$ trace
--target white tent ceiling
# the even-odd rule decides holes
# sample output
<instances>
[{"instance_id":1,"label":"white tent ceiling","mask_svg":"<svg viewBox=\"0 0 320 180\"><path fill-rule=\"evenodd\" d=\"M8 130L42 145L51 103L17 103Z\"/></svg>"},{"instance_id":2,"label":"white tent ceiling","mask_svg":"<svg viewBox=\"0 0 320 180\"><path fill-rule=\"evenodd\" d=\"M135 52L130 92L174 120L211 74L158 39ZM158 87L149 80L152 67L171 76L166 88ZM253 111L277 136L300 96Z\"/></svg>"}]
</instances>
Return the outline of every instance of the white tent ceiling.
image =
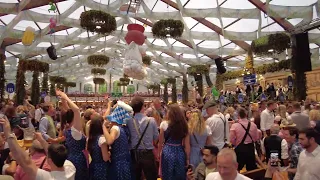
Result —
<instances>
[{"instance_id":1,"label":"white tent ceiling","mask_svg":"<svg viewBox=\"0 0 320 180\"><path fill-rule=\"evenodd\" d=\"M90 67L85 59L92 54L104 54L111 57L111 61L105 68L113 75L122 76L122 63L126 46L124 38L126 34L128 24L133 23L144 25L146 29L145 34L147 38L142 48L148 55L152 56L153 63L148 69L147 81L141 81L141 83L152 82L159 82L161 78L179 76L192 64L212 64L211 73L213 80L215 73L215 67L213 58L220 56L224 58L228 70L238 69L243 67L246 52L252 41L261 36L280 31L285 31L288 26L292 28L300 23L308 22L318 17L320 13L320 1L314 0L273 0L269 2L257 0L138 0L132 0L131 5L137 8L137 13L127 13L119 10L124 4L129 4L131 0L55 0L58 11L49 13L48 0L0 0L0 44L6 48L6 78L14 80L18 56L36 59L50 63L50 75L57 75L64 76L74 81L82 81L85 77L90 76ZM82 12L91 9L95 9L104 11L116 16L118 30L105 37L93 33L89 33L80 27L79 17ZM182 20L185 25L183 36L178 39L154 39L151 32L151 27L157 20L170 18ZM309 31L309 39L314 58L319 61L320 29ZM36 37L34 43L28 47L22 45L21 40L24 31L27 26L35 27L36 31ZM55 61L50 60L45 49L50 46L50 42L54 44L60 57ZM49 20L52 16L58 20L56 31L53 36L48 35L49 30ZM273 62L272 58L255 57L256 65ZM267 16L263 11L269 12ZM263 4L264 8L258 6Z\"/></svg>"}]
</instances>

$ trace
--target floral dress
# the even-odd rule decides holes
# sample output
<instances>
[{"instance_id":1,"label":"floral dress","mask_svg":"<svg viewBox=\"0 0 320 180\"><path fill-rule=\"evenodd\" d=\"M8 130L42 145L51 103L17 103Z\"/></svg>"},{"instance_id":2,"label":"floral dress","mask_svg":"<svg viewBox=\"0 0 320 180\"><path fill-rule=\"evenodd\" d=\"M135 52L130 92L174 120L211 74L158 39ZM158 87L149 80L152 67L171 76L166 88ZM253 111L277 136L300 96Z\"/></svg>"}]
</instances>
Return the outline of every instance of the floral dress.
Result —
<instances>
[{"instance_id":1,"label":"floral dress","mask_svg":"<svg viewBox=\"0 0 320 180\"><path fill-rule=\"evenodd\" d=\"M111 161L109 169L109 173L108 180L131 180L131 155L130 157L128 138L123 127L122 126L118 126L120 135L119 136L114 142L111 146Z\"/></svg>"},{"instance_id":2,"label":"floral dress","mask_svg":"<svg viewBox=\"0 0 320 180\"><path fill-rule=\"evenodd\" d=\"M99 145L99 137L97 137L94 143L90 154L92 159L90 166L89 173L90 171L90 180L107 180L107 173L109 166L109 162L105 162L103 159L101 148Z\"/></svg>"},{"instance_id":3,"label":"floral dress","mask_svg":"<svg viewBox=\"0 0 320 180\"><path fill-rule=\"evenodd\" d=\"M68 130L66 130L65 134L66 140L65 144L68 150L68 155L67 160L71 161L75 167L76 168L76 172L75 179L78 180L88 180L89 178L88 158L87 154L86 153L86 138L82 133L82 136L80 140L75 140L72 135L71 132L72 130L70 129Z\"/></svg>"}]
</instances>

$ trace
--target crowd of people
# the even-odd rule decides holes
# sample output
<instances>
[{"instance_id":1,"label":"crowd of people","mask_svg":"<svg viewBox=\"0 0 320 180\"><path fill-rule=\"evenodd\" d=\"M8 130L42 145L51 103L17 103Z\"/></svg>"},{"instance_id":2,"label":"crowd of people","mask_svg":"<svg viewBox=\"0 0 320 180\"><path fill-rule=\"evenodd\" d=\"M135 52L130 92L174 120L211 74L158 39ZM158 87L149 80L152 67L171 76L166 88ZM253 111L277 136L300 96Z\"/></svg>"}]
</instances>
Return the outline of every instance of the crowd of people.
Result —
<instances>
[{"instance_id":1,"label":"crowd of people","mask_svg":"<svg viewBox=\"0 0 320 180\"><path fill-rule=\"evenodd\" d=\"M56 93L62 101L58 109L52 103L45 103L33 106L26 100L24 105L16 106L13 102L1 103L0 112L0 166L2 170L1 179L27 180L31 179L44 180L90 180L139 180L143 179L154 180L160 178L164 180L244 180L251 179L241 173L259 169L266 169L265 179L271 179L277 176L285 179L306 180L320 180L320 168L317 164L320 159L320 108L317 104L295 102L279 103L272 101L256 103L246 105L236 104L229 107L209 99L205 104L193 102L184 105L172 104L166 104L157 99L153 101L151 105L147 105L142 97L137 96L132 98L130 102L116 101L109 101L102 107L98 108L90 106L80 108L62 91L56 89ZM29 147L27 138L29 130L33 131L34 138Z\"/></svg>"}]
</instances>

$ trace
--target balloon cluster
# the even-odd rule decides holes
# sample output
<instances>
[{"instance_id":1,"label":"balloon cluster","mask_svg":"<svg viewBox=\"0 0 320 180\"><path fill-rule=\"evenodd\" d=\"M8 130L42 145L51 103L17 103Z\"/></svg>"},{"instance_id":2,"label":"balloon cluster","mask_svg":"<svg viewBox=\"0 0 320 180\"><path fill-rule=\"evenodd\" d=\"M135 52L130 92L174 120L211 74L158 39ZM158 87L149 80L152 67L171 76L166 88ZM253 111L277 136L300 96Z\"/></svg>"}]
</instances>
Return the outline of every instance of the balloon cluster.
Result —
<instances>
[{"instance_id":1,"label":"balloon cluster","mask_svg":"<svg viewBox=\"0 0 320 180\"><path fill-rule=\"evenodd\" d=\"M124 74L125 74L134 79L142 80L143 79L147 76L147 72L145 68L142 63L142 57L138 46L135 42L131 42L127 51L125 55L125 59L123 62L123 68Z\"/></svg>"}]
</instances>

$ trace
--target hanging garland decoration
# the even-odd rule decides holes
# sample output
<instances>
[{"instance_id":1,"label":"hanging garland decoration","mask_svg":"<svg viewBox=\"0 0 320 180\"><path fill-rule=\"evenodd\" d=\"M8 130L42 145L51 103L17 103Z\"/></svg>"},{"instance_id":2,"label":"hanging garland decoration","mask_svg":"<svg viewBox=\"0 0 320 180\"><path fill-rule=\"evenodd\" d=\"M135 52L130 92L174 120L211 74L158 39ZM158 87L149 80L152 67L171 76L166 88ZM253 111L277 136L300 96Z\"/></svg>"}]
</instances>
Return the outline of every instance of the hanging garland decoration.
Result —
<instances>
[{"instance_id":1,"label":"hanging garland decoration","mask_svg":"<svg viewBox=\"0 0 320 180\"><path fill-rule=\"evenodd\" d=\"M188 102L188 90L189 92L188 87L188 83L186 74L183 74L183 78L182 82L183 80L182 95L182 102L185 104L189 103Z\"/></svg>"},{"instance_id":2,"label":"hanging garland decoration","mask_svg":"<svg viewBox=\"0 0 320 180\"><path fill-rule=\"evenodd\" d=\"M40 100L40 87L39 76L39 72L35 71L33 73L32 86L31 97L31 101L34 106L35 105L39 104Z\"/></svg>"},{"instance_id":3,"label":"hanging garland decoration","mask_svg":"<svg viewBox=\"0 0 320 180\"><path fill-rule=\"evenodd\" d=\"M82 28L88 31L93 32L100 34L106 35L116 30L117 26L115 17L114 17L111 15L102 11L96 10L91 10L83 12L82 11L80 18L80 24Z\"/></svg>"},{"instance_id":4,"label":"hanging garland decoration","mask_svg":"<svg viewBox=\"0 0 320 180\"><path fill-rule=\"evenodd\" d=\"M65 77L55 76L50 76L50 79L51 83L58 84L65 84L66 82L66 78Z\"/></svg>"},{"instance_id":5,"label":"hanging garland decoration","mask_svg":"<svg viewBox=\"0 0 320 180\"><path fill-rule=\"evenodd\" d=\"M174 38L180 38L182 35L184 30L184 26L183 22L179 20L168 19L166 20L160 20L155 23L152 28L152 32L154 37L157 38L164 39L169 37Z\"/></svg>"},{"instance_id":6,"label":"hanging garland decoration","mask_svg":"<svg viewBox=\"0 0 320 180\"><path fill-rule=\"evenodd\" d=\"M130 81L130 79L128 77L124 77L119 79L120 82L124 82L129 83Z\"/></svg>"},{"instance_id":7,"label":"hanging garland decoration","mask_svg":"<svg viewBox=\"0 0 320 180\"><path fill-rule=\"evenodd\" d=\"M126 86L130 83L129 82L121 81L116 84L119 86Z\"/></svg>"},{"instance_id":8,"label":"hanging garland decoration","mask_svg":"<svg viewBox=\"0 0 320 180\"><path fill-rule=\"evenodd\" d=\"M209 72L209 67L206 65L193 65L187 68L187 73L191 75L204 74L210 73Z\"/></svg>"},{"instance_id":9,"label":"hanging garland decoration","mask_svg":"<svg viewBox=\"0 0 320 180\"><path fill-rule=\"evenodd\" d=\"M0 76L0 101L3 102L4 102L5 86L5 81L6 83L5 76L5 61L6 57L5 54L1 54L0 57L0 73L1 71Z\"/></svg>"},{"instance_id":10,"label":"hanging garland decoration","mask_svg":"<svg viewBox=\"0 0 320 180\"><path fill-rule=\"evenodd\" d=\"M26 95L25 86L26 82L25 77L25 72L28 71L38 72L38 76L39 74L39 72L47 73L49 70L49 64L47 63L36 60L29 60L19 59L19 63L17 71L16 80L16 103L17 105L21 105L24 103L25 95ZM34 88L33 86L32 89L32 93L30 94L34 94L36 95L38 90L40 87L35 87L37 85L39 86L39 83L34 83ZM33 103L34 103L39 101L35 99ZM37 79L39 78L37 77L36 77Z\"/></svg>"},{"instance_id":11,"label":"hanging garland decoration","mask_svg":"<svg viewBox=\"0 0 320 180\"><path fill-rule=\"evenodd\" d=\"M87 60L89 65L91 65L101 67L108 64L109 62L109 57L104 55L92 55L88 57Z\"/></svg>"},{"instance_id":12,"label":"hanging garland decoration","mask_svg":"<svg viewBox=\"0 0 320 180\"><path fill-rule=\"evenodd\" d=\"M279 54L286 50L286 49L290 47L291 42L290 38L287 34L283 33L275 33L277 34L272 34L265 36L259 38L251 42L251 48L254 54L263 56L264 55L270 55L275 52ZM269 52L269 50L273 50L273 52Z\"/></svg>"},{"instance_id":13,"label":"hanging garland decoration","mask_svg":"<svg viewBox=\"0 0 320 180\"><path fill-rule=\"evenodd\" d=\"M91 69L91 74L96 75L105 75L106 73L106 69L98 68L95 68Z\"/></svg>"},{"instance_id":14,"label":"hanging garland decoration","mask_svg":"<svg viewBox=\"0 0 320 180\"><path fill-rule=\"evenodd\" d=\"M46 92L47 93L49 89L48 85L49 87L48 83L49 77L48 72L45 72L43 75L42 86L41 90L42 92Z\"/></svg>"},{"instance_id":15,"label":"hanging garland decoration","mask_svg":"<svg viewBox=\"0 0 320 180\"><path fill-rule=\"evenodd\" d=\"M95 84L105 84L105 79L103 78L93 78L94 85Z\"/></svg>"},{"instance_id":16,"label":"hanging garland decoration","mask_svg":"<svg viewBox=\"0 0 320 180\"><path fill-rule=\"evenodd\" d=\"M66 87L76 87L77 83L76 85L76 82L67 82L63 85Z\"/></svg>"},{"instance_id":17,"label":"hanging garland decoration","mask_svg":"<svg viewBox=\"0 0 320 180\"><path fill-rule=\"evenodd\" d=\"M143 57L142 60L143 64L147 65L148 66L152 65L151 64L151 57L147 55Z\"/></svg>"},{"instance_id":18,"label":"hanging garland decoration","mask_svg":"<svg viewBox=\"0 0 320 180\"><path fill-rule=\"evenodd\" d=\"M171 94L172 103L176 103L177 101L177 92L176 83L176 79L174 78L168 78L167 81L169 83L172 85L172 96Z\"/></svg>"},{"instance_id":19,"label":"hanging garland decoration","mask_svg":"<svg viewBox=\"0 0 320 180\"><path fill-rule=\"evenodd\" d=\"M166 103L168 103L168 83L167 79L162 79L160 83L161 84L164 86L163 97L163 101Z\"/></svg>"},{"instance_id":20,"label":"hanging garland decoration","mask_svg":"<svg viewBox=\"0 0 320 180\"><path fill-rule=\"evenodd\" d=\"M288 60L284 60L277 63L265 64L256 68L255 69L255 73L258 74L264 74L272 72L275 72L283 70L290 69L291 64L291 60L289 58ZM243 71L244 70L239 70L237 71L230 71L223 74L217 74L216 81L216 85L215 85L218 90L221 90L223 87L223 82L241 77L242 77Z\"/></svg>"},{"instance_id":21,"label":"hanging garland decoration","mask_svg":"<svg viewBox=\"0 0 320 180\"><path fill-rule=\"evenodd\" d=\"M20 63L22 67L21 67L23 71L33 71L44 72L48 72L49 70L49 64L47 63L36 60L26 60L20 59L19 61L19 65Z\"/></svg>"}]
</instances>

